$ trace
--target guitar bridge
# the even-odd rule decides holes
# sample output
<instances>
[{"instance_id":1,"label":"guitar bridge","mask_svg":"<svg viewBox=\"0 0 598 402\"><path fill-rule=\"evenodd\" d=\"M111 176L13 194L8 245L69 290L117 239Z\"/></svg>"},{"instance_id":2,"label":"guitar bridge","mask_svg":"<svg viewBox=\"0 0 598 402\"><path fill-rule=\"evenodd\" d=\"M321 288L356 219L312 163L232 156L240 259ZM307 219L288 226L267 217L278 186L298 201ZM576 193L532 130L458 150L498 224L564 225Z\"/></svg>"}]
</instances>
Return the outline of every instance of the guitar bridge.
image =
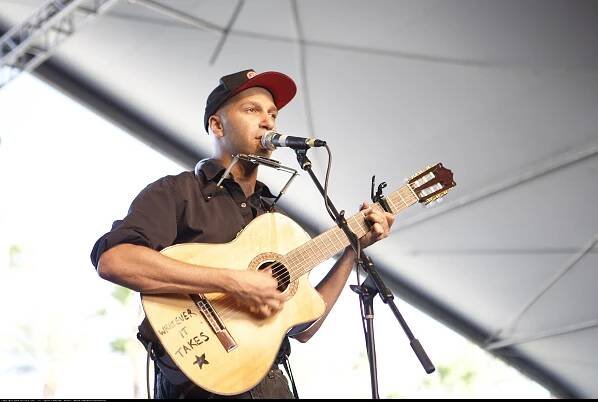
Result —
<instances>
[{"instance_id":1,"label":"guitar bridge","mask_svg":"<svg viewBox=\"0 0 598 402\"><path fill-rule=\"evenodd\" d=\"M226 351L229 352L237 348L237 344L217 313L205 296L198 294L189 295L204 317L214 332L216 336Z\"/></svg>"}]
</instances>

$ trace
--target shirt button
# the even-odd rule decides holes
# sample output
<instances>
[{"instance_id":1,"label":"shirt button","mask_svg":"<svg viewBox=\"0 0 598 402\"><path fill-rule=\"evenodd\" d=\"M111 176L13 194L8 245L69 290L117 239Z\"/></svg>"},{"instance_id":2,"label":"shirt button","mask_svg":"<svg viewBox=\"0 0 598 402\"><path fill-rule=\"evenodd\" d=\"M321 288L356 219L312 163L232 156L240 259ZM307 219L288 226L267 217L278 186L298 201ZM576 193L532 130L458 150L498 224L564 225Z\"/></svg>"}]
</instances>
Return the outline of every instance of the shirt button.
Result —
<instances>
[{"instance_id":1,"label":"shirt button","mask_svg":"<svg viewBox=\"0 0 598 402\"><path fill-rule=\"evenodd\" d=\"M239 205L243 208L244 208L248 205L244 202Z\"/></svg>"}]
</instances>

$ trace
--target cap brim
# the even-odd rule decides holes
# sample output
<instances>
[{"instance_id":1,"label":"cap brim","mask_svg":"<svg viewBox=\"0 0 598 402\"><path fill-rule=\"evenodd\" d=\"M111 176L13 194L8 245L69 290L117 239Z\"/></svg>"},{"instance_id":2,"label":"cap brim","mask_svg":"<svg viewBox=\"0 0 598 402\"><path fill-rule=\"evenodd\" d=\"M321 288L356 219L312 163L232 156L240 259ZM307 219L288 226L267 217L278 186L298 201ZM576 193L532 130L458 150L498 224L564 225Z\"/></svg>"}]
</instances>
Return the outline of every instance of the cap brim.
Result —
<instances>
[{"instance_id":1,"label":"cap brim","mask_svg":"<svg viewBox=\"0 0 598 402\"><path fill-rule=\"evenodd\" d=\"M233 95L235 95L246 89L254 87L262 87L268 90L272 95L274 103L278 109L280 109L290 102L298 91L296 85L292 79L286 75L282 73L272 71L268 71L256 75L243 84L234 91Z\"/></svg>"}]
</instances>

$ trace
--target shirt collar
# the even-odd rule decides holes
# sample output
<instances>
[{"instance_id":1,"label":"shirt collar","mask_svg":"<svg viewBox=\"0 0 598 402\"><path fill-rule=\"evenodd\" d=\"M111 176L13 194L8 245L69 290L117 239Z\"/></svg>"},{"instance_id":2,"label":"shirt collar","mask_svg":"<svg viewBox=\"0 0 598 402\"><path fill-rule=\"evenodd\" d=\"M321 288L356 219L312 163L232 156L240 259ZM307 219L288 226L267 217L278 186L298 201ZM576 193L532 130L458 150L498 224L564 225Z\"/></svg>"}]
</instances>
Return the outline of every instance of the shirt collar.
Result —
<instances>
[{"instance_id":1,"label":"shirt collar","mask_svg":"<svg viewBox=\"0 0 598 402\"><path fill-rule=\"evenodd\" d=\"M196 164L195 169L195 173L196 175L202 172L205 178L209 181L217 182L220 178L226 169L215 159L208 158L200 161ZM276 196L272 194L267 186L263 183L258 180L256 183L255 190L254 194L258 194L262 197L267 198L275 198Z\"/></svg>"}]
</instances>

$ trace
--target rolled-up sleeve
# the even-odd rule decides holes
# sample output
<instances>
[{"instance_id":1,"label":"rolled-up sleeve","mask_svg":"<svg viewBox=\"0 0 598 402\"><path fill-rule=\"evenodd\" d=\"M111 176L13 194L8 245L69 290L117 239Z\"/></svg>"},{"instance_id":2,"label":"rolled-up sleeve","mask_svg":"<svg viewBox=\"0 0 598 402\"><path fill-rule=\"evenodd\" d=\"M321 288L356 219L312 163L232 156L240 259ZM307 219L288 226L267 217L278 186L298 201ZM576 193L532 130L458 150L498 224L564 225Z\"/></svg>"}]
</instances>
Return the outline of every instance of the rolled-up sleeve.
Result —
<instances>
[{"instance_id":1,"label":"rolled-up sleeve","mask_svg":"<svg viewBox=\"0 0 598 402\"><path fill-rule=\"evenodd\" d=\"M149 185L139 193L132 203L125 218L114 222L110 231L99 238L94 245L90 256L93 265L97 268L99 259L103 252L119 244L126 243L145 246L158 251L173 244L177 235L177 226L181 203L176 200L175 182L172 177L167 176Z\"/></svg>"}]
</instances>

